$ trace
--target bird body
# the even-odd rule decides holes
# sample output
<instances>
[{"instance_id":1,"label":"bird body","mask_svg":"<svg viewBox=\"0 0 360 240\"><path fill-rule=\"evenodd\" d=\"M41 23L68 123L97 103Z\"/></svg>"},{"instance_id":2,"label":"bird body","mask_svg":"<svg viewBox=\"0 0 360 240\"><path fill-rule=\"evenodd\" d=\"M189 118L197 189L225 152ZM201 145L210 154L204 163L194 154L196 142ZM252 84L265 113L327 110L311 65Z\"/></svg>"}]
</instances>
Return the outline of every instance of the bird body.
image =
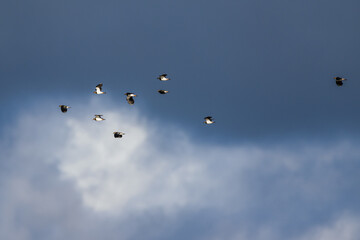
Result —
<instances>
[{"instance_id":1,"label":"bird body","mask_svg":"<svg viewBox=\"0 0 360 240\"><path fill-rule=\"evenodd\" d=\"M214 122L211 116L208 116L203 119L205 119L204 123L208 125L211 124L215 123Z\"/></svg>"},{"instance_id":2,"label":"bird body","mask_svg":"<svg viewBox=\"0 0 360 240\"><path fill-rule=\"evenodd\" d=\"M104 115L94 115L96 116L92 119L96 121L102 121L106 119L102 118L102 116Z\"/></svg>"},{"instance_id":3,"label":"bird body","mask_svg":"<svg viewBox=\"0 0 360 240\"><path fill-rule=\"evenodd\" d=\"M166 94L170 91L164 90L159 90L157 91L161 94Z\"/></svg>"},{"instance_id":4,"label":"bird body","mask_svg":"<svg viewBox=\"0 0 360 240\"><path fill-rule=\"evenodd\" d=\"M103 92L102 89L103 84L101 83L102 84L98 84L96 87L94 92L92 93L99 94L106 94L106 92Z\"/></svg>"},{"instance_id":5,"label":"bird body","mask_svg":"<svg viewBox=\"0 0 360 240\"><path fill-rule=\"evenodd\" d=\"M127 93L124 94L127 96L126 99L129 104L132 105L134 104L134 98L132 98L138 96L136 94L127 92Z\"/></svg>"},{"instance_id":6,"label":"bird body","mask_svg":"<svg viewBox=\"0 0 360 240\"><path fill-rule=\"evenodd\" d=\"M124 134L125 136L125 133L119 132L113 132L114 136L114 138L122 138L123 136Z\"/></svg>"},{"instance_id":7,"label":"bird body","mask_svg":"<svg viewBox=\"0 0 360 240\"><path fill-rule=\"evenodd\" d=\"M134 100L133 97L127 97L126 99L129 104L132 105L134 104Z\"/></svg>"},{"instance_id":8,"label":"bird body","mask_svg":"<svg viewBox=\"0 0 360 240\"><path fill-rule=\"evenodd\" d=\"M167 74L163 74L161 75L156 79L159 79L161 81L167 81L171 79L167 77Z\"/></svg>"},{"instance_id":9,"label":"bird body","mask_svg":"<svg viewBox=\"0 0 360 240\"><path fill-rule=\"evenodd\" d=\"M338 77L334 77L335 81L336 79L336 83L338 86L342 86L343 85L343 81L348 80L346 78Z\"/></svg>"},{"instance_id":10,"label":"bird body","mask_svg":"<svg viewBox=\"0 0 360 240\"><path fill-rule=\"evenodd\" d=\"M69 106L63 105L59 105L60 108L63 113L66 113L68 109L68 108L72 108Z\"/></svg>"}]
</instances>

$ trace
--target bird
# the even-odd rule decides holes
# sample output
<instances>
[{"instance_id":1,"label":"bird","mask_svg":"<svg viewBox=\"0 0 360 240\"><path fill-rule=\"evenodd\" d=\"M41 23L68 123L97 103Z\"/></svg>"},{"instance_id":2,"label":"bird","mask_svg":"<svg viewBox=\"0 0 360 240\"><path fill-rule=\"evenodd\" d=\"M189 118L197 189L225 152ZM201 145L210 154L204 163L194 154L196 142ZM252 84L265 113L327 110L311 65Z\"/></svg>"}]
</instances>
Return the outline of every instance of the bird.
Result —
<instances>
[{"instance_id":1,"label":"bird","mask_svg":"<svg viewBox=\"0 0 360 240\"><path fill-rule=\"evenodd\" d=\"M102 89L103 84L101 83L97 85L95 91L92 93L99 94L106 94L106 92L103 92Z\"/></svg>"},{"instance_id":2,"label":"bird","mask_svg":"<svg viewBox=\"0 0 360 240\"><path fill-rule=\"evenodd\" d=\"M125 133L121 132L113 132L114 136L114 138L122 138L124 134L125 136Z\"/></svg>"},{"instance_id":3,"label":"bird","mask_svg":"<svg viewBox=\"0 0 360 240\"><path fill-rule=\"evenodd\" d=\"M166 94L170 91L164 90L159 90L157 91L161 94Z\"/></svg>"},{"instance_id":4,"label":"bird","mask_svg":"<svg viewBox=\"0 0 360 240\"><path fill-rule=\"evenodd\" d=\"M214 122L211 116L208 116L203 119L205 119L204 123L208 125L211 124L215 123Z\"/></svg>"},{"instance_id":5,"label":"bird","mask_svg":"<svg viewBox=\"0 0 360 240\"><path fill-rule=\"evenodd\" d=\"M335 81L336 79L336 83L338 86L342 86L343 85L343 81L348 80L346 78L338 77L334 77Z\"/></svg>"},{"instance_id":6,"label":"bird","mask_svg":"<svg viewBox=\"0 0 360 240\"><path fill-rule=\"evenodd\" d=\"M161 81L167 81L171 79L167 77L167 74L163 74L161 75L156 79L159 79Z\"/></svg>"},{"instance_id":7,"label":"bird","mask_svg":"<svg viewBox=\"0 0 360 240\"><path fill-rule=\"evenodd\" d=\"M96 121L102 121L106 119L102 118L102 116L104 115L94 115L96 116L92 119Z\"/></svg>"},{"instance_id":8,"label":"bird","mask_svg":"<svg viewBox=\"0 0 360 240\"><path fill-rule=\"evenodd\" d=\"M63 105L59 105L60 108L63 113L66 113L68 109L68 108L72 108L69 106Z\"/></svg>"},{"instance_id":9,"label":"bird","mask_svg":"<svg viewBox=\"0 0 360 240\"><path fill-rule=\"evenodd\" d=\"M129 104L132 105L134 104L134 99L132 98L138 96L136 94L127 92L128 93L123 94L127 96L126 99Z\"/></svg>"}]
</instances>

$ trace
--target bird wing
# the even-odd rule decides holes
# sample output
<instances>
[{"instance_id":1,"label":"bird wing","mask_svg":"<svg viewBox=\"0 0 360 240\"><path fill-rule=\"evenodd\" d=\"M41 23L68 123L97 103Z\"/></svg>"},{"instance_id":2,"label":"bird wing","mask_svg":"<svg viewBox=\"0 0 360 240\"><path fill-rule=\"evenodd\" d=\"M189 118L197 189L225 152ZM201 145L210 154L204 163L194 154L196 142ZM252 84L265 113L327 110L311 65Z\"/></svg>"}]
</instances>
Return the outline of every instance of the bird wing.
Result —
<instances>
[{"instance_id":1,"label":"bird wing","mask_svg":"<svg viewBox=\"0 0 360 240\"><path fill-rule=\"evenodd\" d=\"M102 89L103 84L99 84L95 87L101 91Z\"/></svg>"},{"instance_id":2,"label":"bird wing","mask_svg":"<svg viewBox=\"0 0 360 240\"><path fill-rule=\"evenodd\" d=\"M340 80L338 81L336 81L336 83L338 86L342 86L343 84L344 83Z\"/></svg>"},{"instance_id":3,"label":"bird wing","mask_svg":"<svg viewBox=\"0 0 360 240\"><path fill-rule=\"evenodd\" d=\"M126 98L127 102L131 105L134 104L134 101L133 97L128 97Z\"/></svg>"},{"instance_id":4,"label":"bird wing","mask_svg":"<svg viewBox=\"0 0 360 240\"><path fill-rule=\"evenodd\" d=\"M115 138L123 138L121 137L125 134L124 133L120 132L115 132L114 135Z\"/></svg>"},{"instance_id":5,"label":"bird wing","mask_svg":"<svg viewBox=\"0 0 360 240\"><path fill-rule=\"evenodd\" d=\"M62 105L61 106L61 110L63 113L67 112L67 110L66 106Z\"/></svg>"}]
</instances>

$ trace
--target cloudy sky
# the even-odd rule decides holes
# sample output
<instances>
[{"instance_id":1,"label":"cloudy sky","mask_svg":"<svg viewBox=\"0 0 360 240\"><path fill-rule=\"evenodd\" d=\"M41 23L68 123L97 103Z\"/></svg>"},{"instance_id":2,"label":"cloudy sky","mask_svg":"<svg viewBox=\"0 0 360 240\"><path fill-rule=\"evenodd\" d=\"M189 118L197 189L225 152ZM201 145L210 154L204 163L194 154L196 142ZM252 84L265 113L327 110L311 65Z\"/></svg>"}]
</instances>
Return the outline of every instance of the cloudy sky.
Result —
<instances>
[{"instance_id":1,"label":"cloudy sky","mask_svg":"<svg viewBox=\"0 0 360 240\"><path fill-rule=\"evenodd\" d=\"M360 174L360 124L360 81L359 59L360 55L360 2L355 0L304 0L300 1L272 0L175 1L157 0L152 1L38 0L2 0L0 4L0 80L2 84L0 124L0 239L23 240L103 239L108 240L165 240L169 239L224 240L358 240L360 233ZM138 93L133 106L126 104L124 92ZM107 94L98 96L92 93L97 83L102 83ZM349 78L341 88L335 85L334 75ZM203 125L203 116L212 115L217 123L209 126ZM161 82L155 78L161 73L168 73L171 81ZM94 114L103 114L107 121L95 122L91 120ZM124 138L115 140L111 134L115 131L126 132ZM66 114L60 113L59 104L72 106ZM170 94L158 95L157 89L168 89Z\"/></svg>"}]
</instances>

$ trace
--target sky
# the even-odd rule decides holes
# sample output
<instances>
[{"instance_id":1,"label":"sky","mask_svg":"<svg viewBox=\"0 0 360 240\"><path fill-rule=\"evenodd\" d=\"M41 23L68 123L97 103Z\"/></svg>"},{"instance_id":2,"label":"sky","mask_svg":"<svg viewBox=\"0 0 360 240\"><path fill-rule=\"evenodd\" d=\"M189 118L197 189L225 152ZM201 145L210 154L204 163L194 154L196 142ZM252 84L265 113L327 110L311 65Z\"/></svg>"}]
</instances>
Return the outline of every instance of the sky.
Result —
<instances>
[{"instance_id":1,"label":"sky","mask_svg":"<svg viewBox=\"0 0 360 240\"><path fill-rule=\"evenodd\" d=\"M0 80L2 84L0 123L0 239L26 240L57 239L100 239L149 240L153 239L240 240L357 240L360 233L360 195L358 191L360 162L359 107L360 72L358 65L360 55L359 2L348 0L291 1L279 0L169 1L161 0L147 1L43 0L25 1L2 0L0 4ZM136 92L135 105L129 106L125 100L125 92ZM349 78L342 87L335 86L334 76ZM104 95L92 94L98 82L103 84ZM161 83L156 77L165 72L172 80ZM205 125L202 118L212 115L216 124ZM93 114L103 114L106 121L92 122ZM112 138L114 130L127 133L122 139ZM60 112L59 104L72 106L66 114ZM166 95L157 94L158 89L170 90Z\"/></svg>"}]
</instances>

